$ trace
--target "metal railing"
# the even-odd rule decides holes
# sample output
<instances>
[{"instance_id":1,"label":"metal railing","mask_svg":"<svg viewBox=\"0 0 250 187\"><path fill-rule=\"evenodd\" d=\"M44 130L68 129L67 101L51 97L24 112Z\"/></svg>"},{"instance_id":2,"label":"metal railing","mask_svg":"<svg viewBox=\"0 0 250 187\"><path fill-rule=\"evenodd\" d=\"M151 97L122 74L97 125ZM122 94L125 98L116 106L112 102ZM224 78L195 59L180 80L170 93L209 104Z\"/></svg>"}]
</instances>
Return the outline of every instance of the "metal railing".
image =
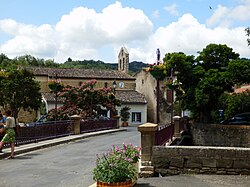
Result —
<instances>
[{"instance_id":1,"label":"metal railing","mask_svg":"<svg viewBox=\"0 0 250 187\"><path fill-rule=\"evenodd\" d=\"M16 136L16 140L15 144L16 146L25 144L38 142L40 141L52 139L70 135L74 134L74 125L72 120L64 120L62 121L53 121L44 123L39 125L27 127L18 127L17 130ZM113 129L117 128L117 121L113 119L109 119L111 120L91 120L81 121L80 123L81 133L91 132L103 130ZM4 147L9 147L9 144L4 144Z\"/></svg>"},{"instance_id":2,"label":"metal railing","mask_svg":"<svg viewBox=\"0 0 250 187\"><path fill-rule=\"evenodd\" d=\"M44 140L52 139L54 138L61 137L73 134L73 124L71 120L66 120L62 121L55 121L47 122L41 125L37 125L32 127L19 127L17 131L16 140L16 145L26 144L28 143L32 143Z\"/></svg>"},{"instance_id":3,"label":"metal railing","mask_svg":"<svg viewBox=\"0 0 250 187\"><path fill-rule=\"evenodd\" d=\"M80 124L80 129L81 133L91 132L98 131L102 130L113 129L117 128L117 120L113 119L108 119L110 120L93 120L81 121Z\"/></svg>"},{"instance_id":4,"label":"metal railing","mask_svg":"<svg viewBox=\"0 0 250 187\"><path fill-rule=\"evenodd\" d=\"M168 124L164 125L158 126L158 129L155 134L155 145L163 145L170 141L171 140L172 140L174 133L174 124Z\"/></svg>"}]
</instances>

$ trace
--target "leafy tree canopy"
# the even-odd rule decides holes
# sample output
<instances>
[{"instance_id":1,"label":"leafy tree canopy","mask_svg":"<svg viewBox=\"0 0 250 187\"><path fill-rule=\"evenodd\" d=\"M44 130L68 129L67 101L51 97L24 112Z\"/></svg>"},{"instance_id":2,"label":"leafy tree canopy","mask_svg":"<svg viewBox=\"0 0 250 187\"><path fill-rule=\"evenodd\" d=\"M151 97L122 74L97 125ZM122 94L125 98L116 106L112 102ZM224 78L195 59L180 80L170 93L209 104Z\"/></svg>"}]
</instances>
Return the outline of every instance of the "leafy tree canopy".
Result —
<instances>
[{"instance_id":1,"label":"leafy tree canopy","mask_svg":"<svg viewBox=\"0 0 250 187\"><path fill-rule=\"evenodd\" d=\"M13 113L15 118L17 118L19 112L22 107L24 110L34 109L36 110L40 107L41 103L41 99L40 86L38 82L34 80L34 77L32 73L24 69L19 70L17 69L8 71L2 71L1 75L0 76L0 87L1 85L0 94L1 98L0 103L0 105L4 107L5 108L10 108Z\"/></svg>"},{"instance_id":2,"label":"leafy tree canopy","mask_svg":"<svg viewBox=\"0 0 250 187\"><path fill-rule=\"evenodd\" d=\"M228 47L227 45L217 44L208 44L200 53L199 51L199 55L196 60L206 71L210 69L222 69L228 66L228 63L232 60L237 59L239 58L239 54L235 53L232 48Z\"/></svg>"},{"instance_id":3,"label":"leafy tree canopy","mask_svg":"<svg viewBox=\"0 0 250 187\"><path fill-rule=\"evenodd\" d=\"M249 47L250 45L250 27L248 27L245 29L246 35L248 38L247 39L247 43Z\"/></svg>"},{"instance_id":4,"label":"leafy tree canopy","mask_svg":"<svg viewBox=\"0 0 250 187\"><path fill-rule=\"evenodd\" d=\"M183 109L189 109L197 120L203 122L209 122L213 121L213 114L221 108L219 101L220 96L226 92L228 93L232 92L235 84L250 83L250 78L249 74L250 68L250 61L246 59L239 59L239 54L236 53L230 48L225 45L215 44L210 44L201 51L196 59L192 56L188 56L183 53L167 53L163 59L167 68L168 76L174 73L178 81L174 84L178 84L175 90L177 95L177 100L179 100Z\"/></svg>"}]
</instances>

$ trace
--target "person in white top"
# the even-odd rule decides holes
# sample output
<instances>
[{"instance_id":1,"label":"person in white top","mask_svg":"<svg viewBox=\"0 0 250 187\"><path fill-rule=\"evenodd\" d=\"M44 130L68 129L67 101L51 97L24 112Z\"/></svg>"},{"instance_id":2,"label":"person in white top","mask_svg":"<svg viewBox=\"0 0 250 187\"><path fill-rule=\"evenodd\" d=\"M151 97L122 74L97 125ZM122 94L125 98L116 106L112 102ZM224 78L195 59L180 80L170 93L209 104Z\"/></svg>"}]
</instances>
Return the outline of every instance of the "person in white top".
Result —
<instances>
[{"instance_id":1,"label":"person in white top","mask_svg":"<svg viewBox=\"0 0 250 187\"><path fill-rule=\"evenodd\" d=\"M9 110L7 110L5 114L6 116L6 122L4 126L4 128L0 129L2 131L6 131L6 132L3 138L0 143L0 150L4 144L5 143L10 143L11 151L11 156L8 158L13 159L14 159L14 152L15 136L15 131L14 129L15 125L15 121L13 117L11 117L11 111Z\"/></svg>"}]
</instances>

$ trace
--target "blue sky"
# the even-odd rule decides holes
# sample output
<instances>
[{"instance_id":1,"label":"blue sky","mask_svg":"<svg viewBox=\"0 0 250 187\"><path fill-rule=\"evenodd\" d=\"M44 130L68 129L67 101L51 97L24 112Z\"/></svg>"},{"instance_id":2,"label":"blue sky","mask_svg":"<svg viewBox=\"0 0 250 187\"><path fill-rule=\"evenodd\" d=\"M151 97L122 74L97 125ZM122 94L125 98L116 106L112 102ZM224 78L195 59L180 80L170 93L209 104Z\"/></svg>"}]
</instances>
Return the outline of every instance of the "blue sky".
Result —
<instances>
[{"instance_id":1,"label":"blue sky","mask_svg":"<svg viewBox=\"0 0 250 187\"><path fill-rule=\"evenodd\" d=\"M181 51L187 54L197 55L197 51L201 50L211 43L217 43L226 44L243 57L250 58L250 48L247 46L244 28L250 26L250 0L223 0L219 1L211 0L179 0L175 1L171 0L122 0L118 1L112 0L45 0L41 1L27 0L10 0L6 1L0 1L0 53L4 53L11 58L22 55L29 54L39 58L50 59L55 59L55 61L60 63L65 62L69 56L74 60L92 59L107 62L117 62L117 55L121 46L126 46L130 54L130 61L136 60L148 63L154 63L156 57L155 52L158 47L163 55L168 52L177 52Z\"/></svg>"}]
</instances>

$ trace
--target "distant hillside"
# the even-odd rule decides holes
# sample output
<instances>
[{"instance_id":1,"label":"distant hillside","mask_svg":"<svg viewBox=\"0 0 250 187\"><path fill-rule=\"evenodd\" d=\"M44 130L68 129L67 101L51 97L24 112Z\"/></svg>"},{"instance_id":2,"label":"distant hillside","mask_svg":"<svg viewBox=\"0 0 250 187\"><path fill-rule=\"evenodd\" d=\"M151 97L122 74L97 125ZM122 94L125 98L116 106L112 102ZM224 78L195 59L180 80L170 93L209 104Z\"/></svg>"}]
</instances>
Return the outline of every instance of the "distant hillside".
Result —
<instances>
[{"instance_id":1,"label":"distant hillside","mask_svg":"<svg viewBox=\"0 0 250 187\"><path fill-rule=\"evenodd\" d=\"M62 64L60 64L60 67L63 68L75 68L92 69L117 69L117 64L116 66L111 64L105 63L102 61L98 60L98 61L93 60L73 61L68 61L70 60L67 61Z\"/></svg>"},{"instance_id":2,"label":"distant hillside","mask_svg":"<svg viewBox=\"0 0 250 187\"><path fill-rule=\"evenodd\" d=\"M91 60L84 60L82 61L66 61L65 63L61 64L60 63L60 67L65 68L76 68L93 69L112 69L117 70L118 68L118 64L116 63L104 63L103 61L97 60L99 61ZM131 73L135 73L139 71L144 67L146 67L149 65L142 62L134 61L129 63L129 72Z\"/></svg>"},{"instance_id":3,"label":"distant hillside","mask_svg":"<svg viewBox=\"0 0 250 187\"><path fill-rule=\"evenodd\" d=\"M150 66L149 65L142 62L134 61L132 62L130 62L129 65L129 71L133 72L134 73L135 73L141 70L142 68L146 67Z\"/></svg>"}]
</instances>

